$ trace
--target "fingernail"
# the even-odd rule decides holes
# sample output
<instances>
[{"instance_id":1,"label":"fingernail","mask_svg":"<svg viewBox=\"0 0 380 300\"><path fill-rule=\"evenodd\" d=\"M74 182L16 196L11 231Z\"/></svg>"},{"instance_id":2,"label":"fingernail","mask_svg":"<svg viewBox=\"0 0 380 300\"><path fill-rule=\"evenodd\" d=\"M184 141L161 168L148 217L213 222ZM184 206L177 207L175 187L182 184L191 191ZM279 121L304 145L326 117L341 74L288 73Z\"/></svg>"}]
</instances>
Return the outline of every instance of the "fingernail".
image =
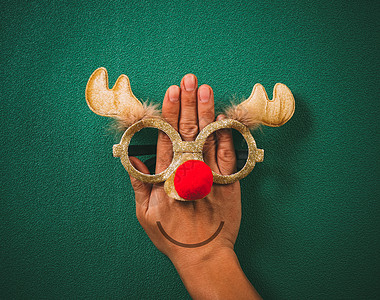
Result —
<instances>
[{"instance_id":1,"label":"fingernail","mask_svg":"<svg viewBox=\"0 0 380 300\"><path fill-rule=\"evenodd\" d=\"M189 74L185 76L184 81L184 86L185 90L189 92L195 90L196 86L196 83L195 76L191 74Z\"/></svg>"},{"instance_id":2,"label":"fingernail","mask_svg":"<svg viewBox=\"0 0 380 300\"><path fill-rule=\"evenodd\" d=\"M169 100L174 103L178 102L179 100L179 89L174 86L169 88Z\"/></svg>"},{"instance_id":3,"label":"fingernail","mask_svg":"<svg viewBox=\"0 0 380 300\"><path fill-rule=\"evenodd\" d=\"M210 97L210 91L208 87L203 87L199 89L199 95L200 101L201 103L205 103L209 101Z\"/></svg>"}]
</instances>

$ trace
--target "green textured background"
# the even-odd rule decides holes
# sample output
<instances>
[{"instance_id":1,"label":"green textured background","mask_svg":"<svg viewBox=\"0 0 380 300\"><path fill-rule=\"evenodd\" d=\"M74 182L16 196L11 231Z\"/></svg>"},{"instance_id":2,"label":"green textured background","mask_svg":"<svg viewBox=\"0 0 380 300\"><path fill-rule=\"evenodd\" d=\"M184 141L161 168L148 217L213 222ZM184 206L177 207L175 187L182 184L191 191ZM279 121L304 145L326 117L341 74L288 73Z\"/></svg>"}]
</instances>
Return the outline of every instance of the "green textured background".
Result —
<instances>
[{"instance_id":1,"label":"green textured background","mask_svg":"<svg viewBox=\"0 0 380 300\"><path fill-rule=\"evenodd\" d=\"M207 83L214 87L216 102L227 104L231 96L248 97L255 82L263 83L271 97L275 82L283 82L293 91L296 101L296 111L292 120L280 128L264 128L254 134L259 147L265 149L266 157L243 182L243 220L235 249L246 274L265 299L379 299L379 136L379 77L380 1L179 1L163 4L156 1L1 1L0 37L1 51L1 182L0 299L72 299L76 298L139 299L189 299L188 295L170 261L154 247L136 220L131 186L124 168L111 154L114 137L106 132L108 120L94 114L88 109L84 97L85 85L91 73L99 66L108 68L111 85L122 72L129 76L135 96L160 103L168 86L179 83L182 76L189 72L197 74L200 84Z\"/></svg>"}]
</instances>

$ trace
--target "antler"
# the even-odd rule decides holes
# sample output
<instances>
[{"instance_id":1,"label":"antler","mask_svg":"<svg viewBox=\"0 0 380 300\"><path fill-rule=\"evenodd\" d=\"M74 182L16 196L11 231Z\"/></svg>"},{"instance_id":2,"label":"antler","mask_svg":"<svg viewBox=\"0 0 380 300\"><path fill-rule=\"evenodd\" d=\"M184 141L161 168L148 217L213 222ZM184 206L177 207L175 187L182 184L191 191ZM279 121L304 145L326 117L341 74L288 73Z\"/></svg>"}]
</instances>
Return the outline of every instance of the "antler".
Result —
<instances>
[{"instance_id":1,"label":"antler","mask_svg":"<svg viewBox=\"0 0 380 300\"><path fill-rule=\"evenodd\" d=\"M264 87L260 84L255 85L249 98L226 113L232 118L236 119L249 127L252 127L258 124L262 124L267 126L276 127L283 125L292 117L295 109L295 103L294 98L290 90L285 84L277 83L274 88L273 93L273 100L269 100Z\"/></svg>"},{"instance_id":2,"label":"antler","mask_svg":"<svg viewBox=\"0 0 380 300\"><path fill-rule=\"evenodd\" d=\"M106 68L101 67L94 71L89 80L86 87L86 101L91 110L95 113L102 116L113 117L118 119L129 120L133 123L133 121L142 117L145 112L144 108L141 102L133 95L128 77L124 74L120 75L112 89L108 89L108 76Z\"/></svg>"}]
</instances>

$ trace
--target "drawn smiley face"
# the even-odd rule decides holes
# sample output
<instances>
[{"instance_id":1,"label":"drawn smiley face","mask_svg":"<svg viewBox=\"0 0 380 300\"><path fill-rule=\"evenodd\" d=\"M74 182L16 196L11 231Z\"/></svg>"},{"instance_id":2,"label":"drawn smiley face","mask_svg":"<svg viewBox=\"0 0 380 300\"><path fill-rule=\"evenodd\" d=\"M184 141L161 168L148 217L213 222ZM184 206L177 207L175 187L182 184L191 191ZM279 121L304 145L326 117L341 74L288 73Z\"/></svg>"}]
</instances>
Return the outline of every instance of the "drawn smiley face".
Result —
<instances>
[{"instance_id":1,"label":"drawn smiley face","mask_svg":"<svg viewBox=\"0 0 380 300\"><path fill-rule=\"evenodd\" d=\"M195 141L191 142L183 141L177 131L169 124L162 120L145 119L136 123L127 129L122 138L120 144L114 145L114 157L120 157L122 163L128 172L134 177L144 182L155 183L164 182L164 189L168 196L177 200L184 201L191 201L203 199L210 193L213 183L224 184L232 183L246 176L253 168L256 162L261 162L263 159L263 149L256 149L256 144L248 129L238 122L234 120L222 120L211 123L199 133ZM248 158L245 164L241 170L231 175L221 175L212 171L210 167L203 161L202 150L207 137L215 131L224 128L234 128L241 132L246 141L249 146ZM129 160L128 152L131 139L135 133L146 127L151 127L156 128L166 133L172 141L173 149L173 156L171 164L163 172L154 175L150 175L142 173L133 167ZM211 236L201 242L191 243L184 243L173 238L164 228L164 227L159 219L156 223L159 230L166 239L177 246L188 248L195 248L203 246L211 242L218 236L222 229L225 222L221 221L218 227Z\"/></svg>"}]
</instances>

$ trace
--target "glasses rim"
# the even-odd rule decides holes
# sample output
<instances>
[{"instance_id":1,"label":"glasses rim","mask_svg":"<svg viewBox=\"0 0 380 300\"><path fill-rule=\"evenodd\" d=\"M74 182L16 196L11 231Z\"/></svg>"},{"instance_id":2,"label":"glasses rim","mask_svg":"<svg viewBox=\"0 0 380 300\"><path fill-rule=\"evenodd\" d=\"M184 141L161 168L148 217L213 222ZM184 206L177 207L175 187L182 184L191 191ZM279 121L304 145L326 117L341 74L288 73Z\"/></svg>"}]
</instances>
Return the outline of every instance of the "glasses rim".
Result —
<instances>
[{"instance_id":1,"label":"glasses rim","mask_svg":"<svg viewBox=\"0 0 380 300\"><path fill-rule=\"evenodd\" d=\"M128 172L132 176L144 182L155 183L159 183L165 181L176 169L182 163L181 159L182 153L180 152L182 143L188 143L187 141L183 141L179 133L167 122L159 118L151 118L138 121L128 128L124 133L119 144L115 144L113 148L113 153L115 157L120 157L122 164ZM144 128L155 128L160 130L167 134L172 143L173 151L173 157L169 166L164 170L157 174L144 174L134 168L129 159L128 148L134 134ZM246 126L236 120L230 119L222 119L224 120L215 121L209 124L199 132L198 136L192 143L192 147L195 147L194 153L200 153L199 160L204 161L202 154L204 144L209 136L219 129L232 128L240 132L247 143L248 149L248 154L246 162L242 169L235 173L227 175L222 175L212 171L213 175L213 182L220 184L228 184L239 180L247 176L253 169L257 161L262 161L263 149L257 149L255 140Z\"/></svg>"}]
</instances>

